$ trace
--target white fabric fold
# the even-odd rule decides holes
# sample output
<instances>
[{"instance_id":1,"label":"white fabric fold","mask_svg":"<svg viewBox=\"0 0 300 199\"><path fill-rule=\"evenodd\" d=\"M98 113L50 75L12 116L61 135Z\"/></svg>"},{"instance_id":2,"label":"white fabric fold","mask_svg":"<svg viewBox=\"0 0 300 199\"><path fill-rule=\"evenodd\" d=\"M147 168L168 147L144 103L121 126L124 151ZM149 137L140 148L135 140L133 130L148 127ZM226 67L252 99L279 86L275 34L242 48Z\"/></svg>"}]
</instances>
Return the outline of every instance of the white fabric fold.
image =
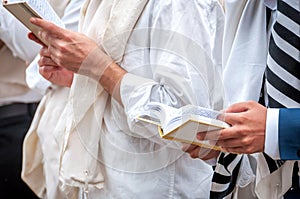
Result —
<instances>
[{"instance_id":1,"label":"white fabric fold","mask_svg":"<svg viewBox=\"0 0 300 199\"><path fill-rule=\"evenodd\" d=\"M280 198L288 191L292 184L292 180L291 182L292 177L294 161L286 161L284 165L283 165L278 169L272 173L270 175L270 172L267 164L266 161L262 155L259 155L258 159L258 163L256 175L256 182L255 191L257 195L258 198Z\"/></svg>"},{"instance_id":2,"label":"white fabric fold","mask_svg":"<svg viewBox=\"0 0 300 199\"><path fill-rule=\"evenodd\" d=\"M108 95L97 81L81 75L75 75L71 90L60 89L47 93L40 105L32 125L24 141L24 152L22 178L39 197L56 198L78 198L80 194L85 194L90 189L100 189L103 187L104 177L101 170L101 164L97 159L99 147L104 110ZM98 45L104 47L105 51L116 62L121 61L130 32L134 26L148 0L129 0L125 1L115 0L87 0L81 9L80 31L96 41ZM50 176L55 178L59 176L54 182L50 182L51 188L47 182L52 180L44 176L45 168L48 171L58 172ZM50 149L44 149L38 134L43 133L43 137L48 137L46 146ZM123 32L129 32L122 37L122 42L114 37L118 34ZM47 150L47 158L41 151ZM49 154L49 150L53 150L53 154ZM57 5L63 5L58 2Z\"/></svg>"},{"instance_id":3,"label":"white fabric fold","mask_svg":"<svg viewBox=\"0 0 300 199\"><path fill-rule=\"evenodd\" d=\"M68 104L61 117L61 120L54 133L58 140L63 140L62 146L60 168L60 179L66 192L76 191L76 187L82 188L86 191L90 187L95 187L99 189L103 188L104 177L101 170L101 165L98 161L99 145L104 112L108 98L108 94L104 90L97 81L82 75L75 75L71 89ZM131 0L124 1L116 0L110 0L104 1L92 0L86 2L82 10L83 17L80 26L80 31L96 41L100 45L104 48L106 52L114 61L119 62L122 58L127 41L134 26L148 0L139 0L141 1ZM78 161L79 156L81 161L75 165L73 164Z\"/></svg>"}]
</instances>

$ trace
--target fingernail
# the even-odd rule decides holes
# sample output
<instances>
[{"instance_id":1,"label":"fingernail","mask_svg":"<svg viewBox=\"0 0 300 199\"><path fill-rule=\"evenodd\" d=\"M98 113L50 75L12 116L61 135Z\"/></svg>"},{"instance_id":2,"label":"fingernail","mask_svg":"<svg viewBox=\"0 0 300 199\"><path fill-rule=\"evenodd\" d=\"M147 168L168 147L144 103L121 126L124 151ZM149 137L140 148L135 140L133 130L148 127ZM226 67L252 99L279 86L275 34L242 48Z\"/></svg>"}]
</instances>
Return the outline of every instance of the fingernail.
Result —
<instances>
[{"instance_id":1,"label":"fingernail","mask_svg":"<svg viewBox=\"0 0 300 199\"><path fill-rule=\"evenodd\" d=\"M34 23L38 20L36 18L32 17L31 19L30 17L30 22Z\"/></svg>"}]
</instances>

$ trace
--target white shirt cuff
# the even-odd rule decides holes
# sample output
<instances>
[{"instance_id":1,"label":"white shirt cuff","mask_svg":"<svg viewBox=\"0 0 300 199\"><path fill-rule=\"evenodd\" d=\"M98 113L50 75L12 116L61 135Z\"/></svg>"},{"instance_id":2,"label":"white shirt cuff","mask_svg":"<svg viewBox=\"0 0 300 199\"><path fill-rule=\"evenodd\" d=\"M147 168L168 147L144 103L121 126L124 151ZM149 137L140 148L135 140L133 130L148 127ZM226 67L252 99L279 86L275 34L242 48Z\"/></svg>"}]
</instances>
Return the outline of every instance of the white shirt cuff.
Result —
<instances>
[{"instance_id":1,"label":"white shirt cuff","mask_svg":"<svg viewBox=\"0 0 300 199\"><path fill-rule=\"evenodd\" d=\"M265 148L264 150L266 154L267 154L274 159L280 159L279 147L278 136L278 123L279 113L279 109L271 108L270 107L267 111L266 126L265 144Z\"/></svg>"}]
</instances>

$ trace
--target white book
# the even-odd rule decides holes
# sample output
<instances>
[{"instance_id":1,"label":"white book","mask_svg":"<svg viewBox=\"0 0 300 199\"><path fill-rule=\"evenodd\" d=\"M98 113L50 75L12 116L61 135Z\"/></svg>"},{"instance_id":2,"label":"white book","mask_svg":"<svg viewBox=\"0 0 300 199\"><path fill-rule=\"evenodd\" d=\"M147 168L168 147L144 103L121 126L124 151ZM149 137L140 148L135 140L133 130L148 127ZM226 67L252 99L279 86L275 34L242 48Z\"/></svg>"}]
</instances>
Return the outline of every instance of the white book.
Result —
<instances>
[{"instance_id":1,"label":"white book","mask_svg":"<svg viewBox=\"0 0 300 199\"><path fill-rule=\"evenodd\" d=\"M197 132L208 132L216 130L219 130L230 127L230 125L223 121L218 119L218 116L222 113L217 111L197 106L191 105L187 105L180 108L179 109L165 105L161 103L155 102L151 102L146 108L147 111L141 115L137 117L137 119L153 124L157 125L160 136L163 138L180 142L192 144L200 146L217 150L221 150L220 146L216 146L208 141L201 141L196 138Z\"/></svg>"},{"instance_id":2,"label":"white book","mask_svg":"<svg viewBox=\"0 0 300 199\"><path fill-rule=\"evenodd\" d=\"M41 29L30 22L30 18L33 17L41 18L50 21L55 24L61 27L64 27L64 24L56 13L48 2L47 0L29 0L21 1L12 0L8 1L4 1L3 6L5 8L13 15L32 32L46 45L48 45L47 41L44 40L38 37L38 31Z\"/></svg>"}]
</instances>

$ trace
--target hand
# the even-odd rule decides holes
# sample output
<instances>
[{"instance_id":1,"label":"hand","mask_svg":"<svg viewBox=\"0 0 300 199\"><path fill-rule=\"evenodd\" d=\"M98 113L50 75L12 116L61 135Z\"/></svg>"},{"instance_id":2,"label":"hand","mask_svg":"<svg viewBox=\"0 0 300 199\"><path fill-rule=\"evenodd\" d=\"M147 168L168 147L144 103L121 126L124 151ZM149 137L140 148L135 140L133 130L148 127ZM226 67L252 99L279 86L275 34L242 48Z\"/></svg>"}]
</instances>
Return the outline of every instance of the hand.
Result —
<instances>
[{"instance_id":1,"label":"hand","mask_svg":"<svg viewBox=\"0 0 300 199\"><path fill-rule=\"evenodd\" d=\"M39 66L39 71L42 76L46 79L54 84L61 86L67 87L71 87L71 86L73 79L74 74L73 72L59 66L51 60L51 58L47 56L43 56L42 49L41 52L41 58L38 63L40 67Z\"/></svg>"},{"instance_id":2,"label":"hand","mask_svg":"<svg viewBox=\"0 0 300 199\"><path fill-rule=\"evenodd\" d=\"M38 34L40 39L47 41L49 47L41 49L40 56L48 57L53 63L70 71L90 77L98 81L109 94L122 104L120 93L120 83L123 77L127 72L118 65L99 47L96 42L83 34L63 29L50 22L36 18L31 18L29 21L42 29ZM30 39L42 45L44 44L36 37L32 34L28 34ZM57 79L55 75L51 79Z\"/></svg>"},{"instance_id":3,"label":"hand","mask_svg":"<svg viewBox=\"0 0 300 199\"><path fill-rule=\"evenodd\" d=\"M253 101L238 103L231 106L226 110L224 115L222 116L225 122L229 123L232 127L218 131L198 133L197 138L200 140L212 140L216 141L216 145L221 146L223 150L228 152L235 153L239 153L249 154L264 151L265 135L266 122L267 108Z\"/></svg>"},{"instance_id":4,"label":"hand","mask_svg":"<svg viewBox=\"0 0 300 199\"><path fill-rule=\"evenodd\" d=\"M50 22L41 19L35 18L31 18L30 22L42 28L42 30L38 33L40 38L41 38L49 43L46 54L58 65L71 71L85 75L95 78L99 80L103 72L108 65L112 63L112 61L103 51L100 47L98 47L97 43L88 37L82 34L61 28L57 26ZM32 34L29 34L29 38L34 41L40 44L42 43Z\"/></svg>"},{"instance_id":5,"label":"hand","mask_svg":"<svg viewBox=\"0 0 300 199\"><path fill-rule=\"evenodd\" d=\"M217 158L220 152L221 151L218 151L211 149L200 147L196 145L188 144L183 144L182 150L188 153L189 153L192 158L199 158L203 160L208 160L213 158Z\"/></svg>"}]
</instances>

